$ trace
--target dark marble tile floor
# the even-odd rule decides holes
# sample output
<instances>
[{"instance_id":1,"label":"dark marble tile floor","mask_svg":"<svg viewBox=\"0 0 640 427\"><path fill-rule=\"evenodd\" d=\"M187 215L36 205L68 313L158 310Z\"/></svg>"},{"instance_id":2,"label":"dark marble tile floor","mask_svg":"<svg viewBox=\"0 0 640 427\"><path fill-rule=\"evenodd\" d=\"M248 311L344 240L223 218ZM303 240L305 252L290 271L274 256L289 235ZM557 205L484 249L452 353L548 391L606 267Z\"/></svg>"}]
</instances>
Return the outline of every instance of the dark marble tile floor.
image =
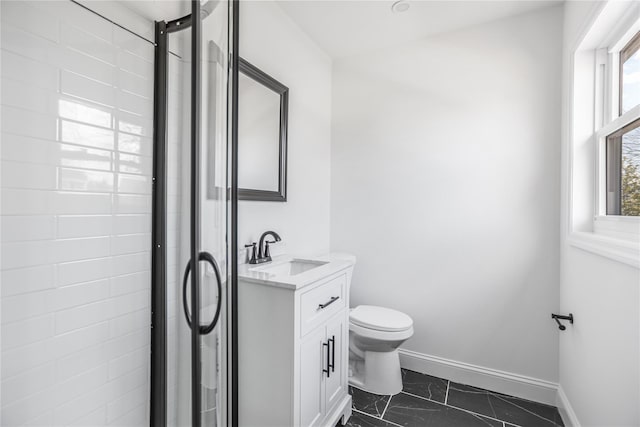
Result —
<instances>
[{"instance_id":1,"label":"dark marble tile floor","mask_svg":"<svg viewBox=\"0 0 640 427\"><path fill-rule=\"evenodd\" d=\"M555 407L448 381L443 379L403 369L402 373L403 383L403 392L394 396L384 396L372 394L353 387L349 388L353 401L353 414L346 426L357 427L522 427L564 427L558 411Z\"/></svg>"}]
</instances>

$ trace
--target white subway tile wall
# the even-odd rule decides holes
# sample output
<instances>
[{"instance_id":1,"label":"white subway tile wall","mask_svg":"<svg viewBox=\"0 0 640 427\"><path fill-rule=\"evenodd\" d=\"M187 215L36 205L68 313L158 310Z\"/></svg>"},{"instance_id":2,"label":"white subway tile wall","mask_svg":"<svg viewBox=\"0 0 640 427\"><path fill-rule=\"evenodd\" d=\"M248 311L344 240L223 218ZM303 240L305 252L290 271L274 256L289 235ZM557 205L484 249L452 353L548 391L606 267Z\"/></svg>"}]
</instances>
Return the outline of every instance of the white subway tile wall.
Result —
<instances>
[{"instance_id":1,"label":"white subway tile wall","mask_svg":"<svg viewBox=\"0 0 640 427\"><path fill-rule=\"evenodd\" d=\"M5 426L36 425L57 426L142 425L148 422L149 378L150 262L153 84L153 45L68 1L1 1L1 50L2 128L1 175L2 197L2 294L2 384L1 424Z\"/></svg>"}]
</instances>

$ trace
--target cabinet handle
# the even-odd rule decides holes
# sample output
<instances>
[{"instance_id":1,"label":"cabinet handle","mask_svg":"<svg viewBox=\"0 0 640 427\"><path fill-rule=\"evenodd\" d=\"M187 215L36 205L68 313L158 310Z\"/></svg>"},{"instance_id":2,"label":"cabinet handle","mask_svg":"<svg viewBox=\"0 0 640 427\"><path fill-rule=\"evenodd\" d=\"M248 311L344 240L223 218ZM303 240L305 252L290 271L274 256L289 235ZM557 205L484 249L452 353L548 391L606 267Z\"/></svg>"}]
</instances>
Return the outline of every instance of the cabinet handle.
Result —
<instances>
[{"instance_id":1,"label":"cabinet handle","mask_svg":"<svg viewBox=\"0 0 640 427\"><path fill-rule=\"evenodd\" d=\"M331 369L331 372L335 372L335 335L333 335L331 339L327 340L331 343L332 353L331 362L328 367L332 368Z\"/></svg>"},{"instance_id":2,"label":"cabinet handle","mask_svg":"<svg viewBox=\"0 0 640 427\"><path fill-rule=\"evenodd\" d=\"M323 309L330 305L339 299L339 296L333 296L335 297L331 297L331 299L327 302L323 304L319 304L318 307L318 309Z\"/></svg>"},{"instance_id":3,"label":"cabinet handle","mask_svg":"<svg viewBox=\"0 0 640 427\"><path fill-rule=\"evenodd\" d=\"M329 355L330 351L329 346L329 341L325 342L327 343L323 343L323 347L327 346L326 347L326 352L327 368L322 370L322 372L327 374L327 378L331 377L330 376L330 372Z\"/></svg>"}]
</instances>

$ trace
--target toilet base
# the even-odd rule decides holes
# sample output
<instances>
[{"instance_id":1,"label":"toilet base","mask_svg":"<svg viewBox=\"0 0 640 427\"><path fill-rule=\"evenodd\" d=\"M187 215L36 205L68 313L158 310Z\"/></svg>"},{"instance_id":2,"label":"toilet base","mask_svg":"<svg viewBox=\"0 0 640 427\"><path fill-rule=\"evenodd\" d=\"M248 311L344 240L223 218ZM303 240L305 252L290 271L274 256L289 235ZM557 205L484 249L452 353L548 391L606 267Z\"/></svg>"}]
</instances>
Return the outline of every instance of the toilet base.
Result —
<instances>
[{"instance_id":1,"label":"toilet base","mask_svg":"<svg viewBox=\"0 0 640 427\"><path fill-rule=\"evenodd\" d=\"M364 359L358 357L352 352L350 352L350 369L349 384L353 386L368 392L380 395L394 395L400 393L403 387L402 382L402 377L399 359L399 355L397 349L389 352L382 352L364 351Z\"/></svg>"}]
</instances>

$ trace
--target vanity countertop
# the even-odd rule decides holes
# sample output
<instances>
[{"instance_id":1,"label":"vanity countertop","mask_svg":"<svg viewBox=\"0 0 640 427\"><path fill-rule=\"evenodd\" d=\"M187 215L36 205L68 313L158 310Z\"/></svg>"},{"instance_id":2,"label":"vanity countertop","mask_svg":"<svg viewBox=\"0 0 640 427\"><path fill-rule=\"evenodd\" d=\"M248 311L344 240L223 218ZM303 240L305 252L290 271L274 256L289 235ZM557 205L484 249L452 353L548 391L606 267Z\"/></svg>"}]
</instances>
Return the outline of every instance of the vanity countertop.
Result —
<instances>
[{"instance_id":1,"label":"vanity countertop","mask_svg":"<svg viewBox=\"0 0 640 427\"><path fill-rule=\"evenodd\" d=\"M289 255L285 255L275 256L271 262L260 264L240 264L238 267L238 276L239 280L271 286L294 290L300 289L317 281L349 268L355 264L356 260L355 256L342 253L331 253L323 256L303 257L297 257ZM317 265L296 274L286 272L288 264L292 262L307 266Z\"/></svg>"}]
</instances>

